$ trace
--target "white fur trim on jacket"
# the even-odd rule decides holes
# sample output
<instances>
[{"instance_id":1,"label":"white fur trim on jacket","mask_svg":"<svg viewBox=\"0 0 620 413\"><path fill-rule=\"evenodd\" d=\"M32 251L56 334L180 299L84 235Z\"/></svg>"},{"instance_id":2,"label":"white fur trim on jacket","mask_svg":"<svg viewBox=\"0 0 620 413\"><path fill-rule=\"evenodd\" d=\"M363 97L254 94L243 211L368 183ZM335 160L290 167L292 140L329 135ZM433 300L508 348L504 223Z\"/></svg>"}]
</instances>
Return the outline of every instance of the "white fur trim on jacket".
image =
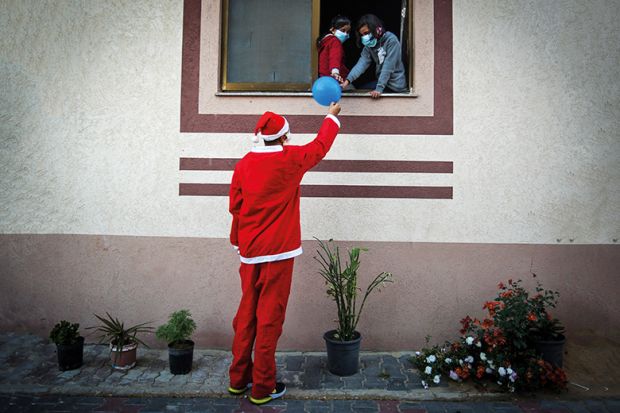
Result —
<instances>
[{"instance_id":1,"label":"white fur trim on jacket","mask_svg":"<svg viewBox=\"0 0 620 413\"><path fill-rule=\"evenodd\" d=\"M283 146L281 145L272 145L270 146L257 146L252 148L250 152L259 153L270 153L283 151Z\"/></svg>"},{"instance_id":2,"label":"white fur trim on jacket","mask_svg":"<svg viewBox=\"0 0 620 413\"><path fill-rule=\"evenodd\" d=\"M336 116L332 114L329 114L325 117L332 119L337 125L340 128L341 125L340 122Z\"/></svg>"},{"instance_id":3,"label":"white fur trim on jacket","mask_svg":"<svg viewBox=\"0 0 620 413\"><path fill-rule=\"evenodd\" d=\"M248 257L240 256L241 262L247 264L255 264L267 262L271 262L283 260L295 257L301 255L303 252L301 245L300 247L294 250L282 253L271 255L252 257Z\"/></svg>"}]
</instances>

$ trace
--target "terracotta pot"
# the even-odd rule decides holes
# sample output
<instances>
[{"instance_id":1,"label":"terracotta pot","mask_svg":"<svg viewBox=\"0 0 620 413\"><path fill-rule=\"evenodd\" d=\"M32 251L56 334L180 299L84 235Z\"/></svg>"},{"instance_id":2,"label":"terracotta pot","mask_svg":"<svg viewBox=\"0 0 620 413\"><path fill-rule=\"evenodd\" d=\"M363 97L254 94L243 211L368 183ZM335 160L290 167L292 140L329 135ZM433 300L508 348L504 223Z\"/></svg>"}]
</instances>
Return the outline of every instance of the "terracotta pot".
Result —
<instances>
[{"instance_id":1,"label":"terracotta pot","mask_svg":"<svg viewBox=\"0 0 620 413\"><path fill-rule=\"evenodd\" d=\"M119 370L126 370L130 369L135 366L136 362L138 343L130 343L123 346L122 349L111 343L110 346L110 357L113 368Z\"/></svg>"}]
</instances>

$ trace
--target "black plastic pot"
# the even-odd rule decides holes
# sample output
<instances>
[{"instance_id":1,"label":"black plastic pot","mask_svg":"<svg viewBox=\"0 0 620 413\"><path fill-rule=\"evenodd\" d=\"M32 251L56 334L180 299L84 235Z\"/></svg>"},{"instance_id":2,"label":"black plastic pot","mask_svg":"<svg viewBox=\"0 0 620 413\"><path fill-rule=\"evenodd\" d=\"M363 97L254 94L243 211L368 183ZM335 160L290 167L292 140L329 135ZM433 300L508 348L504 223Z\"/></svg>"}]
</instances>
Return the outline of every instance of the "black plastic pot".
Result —
<instances>
[{"instance_id":1,"label":"black plastic pot","mask_svg":"<svg viewBox=\"0 0 620 413\"><path fill-rule=\"evenodd\" d=\"M561 337L557 340L538 340L534 342L537 353L541 355L542 359L557 367L562 367L563 363L563 356L565 341L565 336L561 335Z\"/></svg>"},{"instance_id":2,"label":"black plastic pot","mask_svg":"<svg viewBox=\"0 0 620 413\"><path fill-rule=\"evenodd\" d=\"M361 335L358 331L354 332L354 339L349 341L342 341L333 337L337 330L330 330L324 334L324 339L326 343L328 362L328 368L331 373L340 376L349 376L357 373L359 366L359 355L361 340Z\"/></svg>"},{"instance_id":3,"label":"black plastic pot","mask_svg":"<svg viewBox=\"0 0 620 413\"><path fill-rule=\"evenodd\" d=\"M73 344L56 344L57 348L58 362L59 370L64 371L76 369L82 366L83 362L83 353L84 337L80 336L77 342Z\"/></svg>"},{"instance_id":4,"label":"black plastic pot","mask_svg":"<svg viewBox=\"0 0 620 413\"><path fill-rule=\"evenodd\" d=\"M191 371L193 360L194 341L189 340L184 340L171 343L168 344L170 370L172 374L177 375L187 374Z\"/></svg>"}]
</instances>

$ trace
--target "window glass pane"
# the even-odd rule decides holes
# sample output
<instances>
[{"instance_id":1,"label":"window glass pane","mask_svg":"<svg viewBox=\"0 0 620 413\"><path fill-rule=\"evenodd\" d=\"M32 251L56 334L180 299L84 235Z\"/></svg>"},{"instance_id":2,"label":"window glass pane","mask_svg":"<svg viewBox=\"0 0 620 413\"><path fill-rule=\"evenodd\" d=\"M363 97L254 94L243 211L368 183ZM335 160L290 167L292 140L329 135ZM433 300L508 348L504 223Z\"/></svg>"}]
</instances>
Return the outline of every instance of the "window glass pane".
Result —
<instances>
[{"instance_id":1,"label":"window glass pane","mask_svg":"<svg viewBox=\"0 0 620 413\"><path fill-rule=\"evenodd\" d=\"M228 23L227 68L227 82L286 83L311 83L311 42L312 0L229 0Z\"/></svg>"}]
</instances>

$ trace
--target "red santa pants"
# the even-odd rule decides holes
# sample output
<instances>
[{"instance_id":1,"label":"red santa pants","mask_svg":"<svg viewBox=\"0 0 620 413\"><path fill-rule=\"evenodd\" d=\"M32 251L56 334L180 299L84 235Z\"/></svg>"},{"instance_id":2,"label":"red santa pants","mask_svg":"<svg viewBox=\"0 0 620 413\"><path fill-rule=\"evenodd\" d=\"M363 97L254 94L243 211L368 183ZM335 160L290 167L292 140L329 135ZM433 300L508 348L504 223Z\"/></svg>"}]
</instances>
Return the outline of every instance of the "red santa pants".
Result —
<instances>
[{"instance_id":1,"label":"red santa pants","mask_svg":"<svg viewBox=\"0 0 620 413\"><path fill-rule=\"evenodd\" d=\"M290 291L294 258L279 261L256 264L247 264L241 263L240 270L242 289L242 296L237 313L233 321L233 328L235 333L232 347L233 361L229 371L231 387L239 389L246 387L248 383L252 382L252 398L266 398L276 387L276 371L275 354L277 343L282 331ZM252 349L254 345L254 361L252 361Z\"/></svg>"}]
</instances>

